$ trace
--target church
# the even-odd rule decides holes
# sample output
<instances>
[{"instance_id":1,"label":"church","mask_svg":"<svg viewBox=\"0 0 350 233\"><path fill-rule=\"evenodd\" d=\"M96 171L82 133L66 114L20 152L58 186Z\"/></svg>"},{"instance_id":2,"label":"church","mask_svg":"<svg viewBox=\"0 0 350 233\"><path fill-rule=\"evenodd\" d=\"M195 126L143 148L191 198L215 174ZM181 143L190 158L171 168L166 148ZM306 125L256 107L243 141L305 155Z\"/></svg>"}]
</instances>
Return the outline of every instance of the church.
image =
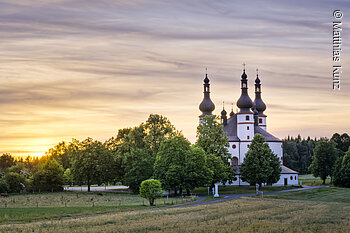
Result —
<instances>
[{"instance_id":1,"label":"church","mask_svg":"<svg viewBox=\"0 0 350 233\"><path fill-rule=\"evenodd\" d=\"M233 182L229 185L249 185L249 183L241 181L239 169L244 160L245 156L248 151L253 138L256 133L263 135L273 153L277 155L281 162L281 167L282 169L280 179L274 186L289 185L298 185L298 173L283 165L283 151L282 140L281 140L267 132L267 117L264 113L266 106L261 97L261 82L258 75L255 80L255 98L254 103L248 95L248 79L244 68L241 77L241 95L237 102L238 112L234 113L233 108L228 117L224 107L221 113L221 122L223 126L223 130L226 132L229 143L230 162L232 167L236 170L236 175ZM206 74L204 81L204 96L203 100L199 106L199 108L202 113L199 117L201 118L207 115L211 115L215 108L214 104L210 98L210 87L208 75Z\"/></svg>"}]
</instances>

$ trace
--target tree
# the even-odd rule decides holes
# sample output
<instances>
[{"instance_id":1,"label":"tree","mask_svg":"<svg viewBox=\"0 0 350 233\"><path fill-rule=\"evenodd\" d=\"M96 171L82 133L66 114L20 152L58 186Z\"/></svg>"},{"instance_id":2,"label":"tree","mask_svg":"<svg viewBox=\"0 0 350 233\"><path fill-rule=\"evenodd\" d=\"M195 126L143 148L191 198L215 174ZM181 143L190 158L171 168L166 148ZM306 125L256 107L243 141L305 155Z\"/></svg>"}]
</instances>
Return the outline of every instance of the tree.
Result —
<instances>
[{"instance_id":1,"label":"tree","mask_svg":"<svg viewBox=\"0 0 350 233\"><path fill-rule=\"evenodd\" d=\"M153 172L154 159L149 150L138 148L134 148L131 152L127 154L123 162L124 163L125 171L124 181L135 194L139 192L140 185L142 181L148 179L152 176Z\"/></svg>"},{"instance_id":2,"label":"tree","mask_svg":"<svg viewBox=\"0 0 350 233\"><path fill-rule=\"evenodd\" d=\"M10 154L8 153L6 153L0 156L0 171L4 171L8 168L14 165L15 165L15 161L14 157Z\"/></svg>"},{"instance_id":3,"label":"tree","mask_svg":"<svg viewBox=\"0 0 350 233\"><path fill-rule=\"evenodd\" d=\"M8 172L3 178L2 180L4 181L7 187L9 192L19 192L27 187L28 183L25 177L25 176L22 175L14 172Z\"/></svg>"},{"instance_id":4,"label":"tree","mask_svg":"<svg viewBox=\"0 0 350 233\"><path fill-rule=\"evenodd\" d=\"M220 182L224 184L226 184L226 182L230 182L234 179L235 172L227 162L225 162L219 157L212 154L207 154L207 164L209 169L212 173L212 175L208 185L212 188L214 187L215 183Z\"/></svg>"},{"instance_id":5,"label":"tree","mask_svg":"<svg viewBox=\"0 0 350 233\"><path fill-rule=\"evenodd\" d=\"M155 114L150 114L144 126L145 132L146 132L145 141L150 149L155 158L162 142L167 139L177 136L181 136L182 134L175 129L175 128L167 118L161 115Z\"/></svg>"},{"instance_id":6,"label":"tree","mask_svg":"<svg viewBox=\"0 0 350 233\"><path fill-rule=\"evenodd\" d=\"M327 176L332 176L333 168L334 165L336 160L336 144L334 141L323 138L318 141L315 146L313 160L309 168L311 172L315 177L319 177L323 180L323 184L325 184L325 179L326 181Z\"/></svg>"},{"instance_id":7,"label":"tree","mask_svg":"<svg viewBox=\"0 0 350 233\"><path fill-rule=\"evenodd\" d=\"M155 199L162 197L162 186L160 181L159 180L151 179L150 180L146 180L142 182L140 188L139 193L140 191L140 196L149 200L150 206L154 206L154 203Z\"/></svg>"},{"instance_id":8,"label":"tree","mask_svg":"<svg viewBox=\"0 0 350 233\"><path fill-rule=\"evenodd\" d=\"M72 169L68 168L64 171L63 177L65 184L67 184L71 186L73 184L74 180L73 173L72 175L71 170Z\"/></svg>"},{"instance_id":9,"label":"tree","mask_svg":"<svg viewBox=\"0 0 350 233\"><path fill-rule=\"evenodd\" d=\"M202 147L207 154L212 154L221 158L224 162L228 164L228 159L231 157L228 151L229 143L223 128L222 124L219 123L219 118L214 115L210 116L206 116L201 119L201 123L197 128L197 138L196 145Z\"/></svg>"},{"instance_id":10,"label":"tree","mask_svg":"<svg viewBox=\"0 0 350 233\"><path fill-rule=\"evenodd\" d=\"M90 191L91 184L96 183L100 185L104 182L107 182L115 178L115 169L114 165L115 161L112 152L107 149L102 143L97 141L94 141L90 138L88 138L82 142L79 149L74 156L71 171L74 177L77 182L84 183L88 185L88 191Z\"/></svg>"},{"instance_id":11,"label":"tree","mask_svg":"<svg viewBox=\"0 0 350 233\"><path fill-rule=\"evenodd\" d=\"M190 194L190 190L193 190L194 188L203 186L209 184L212 180L214 172L209 168L208 157L204 150L200 147L196 146L191 146L185 157L185 161L184 166L185 164L184 173L185 176L184 181L184 187L186 190L188 195Z\"/></svg>"},{"instance_id":12,"label":"tree","mask_svg":"<svg viewBox=\"0 0 350 233\"><path fill-rule=\"evenodd\" d=\"M335 142L336 144L336 148L344 152L344 153L348 151L350 144L350 136L348 134L344 133L341 135L337 133L336 133L332 136L331 140Z\"/></svg>"},{"instance_id":13,"label":"tree","mask_svg":"<svg viewBox=\"0 0 350 233\"><path fill-rule=\"evenodd\" d=\"M260 188L263 183L271 184L276 182L279 180L281 171L280 162L278 156L273 153L269 146L265 141L265 137L259 134L256 134L253 139L248 151L241 166L240 171L242 180L247 182L253 185L258 184Z\"/></svg>"},{"instance_id":14,"label":"tree","mask_svg":"<svg viewBox=\"0 0 350 233\"><path fill-rule=\"evenodd\" d=\"M343 157L339 157L336 162L334 166L333 173L333 184L337 186L350 187L350 147L349 149L345 154Z\"/></svg>"},{"instance_id":15,"label":"tree","mask_svg":"<svg viewBox=\"0 0 350 233\"><path fill-rule=\"evenodd\" d=\"M231 182L234 176L235 171L231 167L228 161L230 157L230 153L228 151L229 143L227 138L222 125L219 121L219 118L214 115L210 116L206 116L202 118L200 123L197 129L197 140L195 145L203 148L207 155L208 167L213 173L212 177L209 184L213 188L215 183L220 182L224 184L227 182ZM216 159L219 158L220 160Z\"/></svg>"},{"instance_id":16,"label":"tree","mask_svg":"<svg viewBox=\"0 0 350 233\"><path fill-rule=\"evenodd\" d=\"M61 191L63 190L64 180L64 170L62 166L53 158L49 158L49 159L45 161L45 162L33 176L32 189L36 190L47 191Z\"/></svg>"},{"instance_id":17,"label":"tree","mask_svg":"<svg viewBox=\"0 0 350 233\"><path fill-rule=\"evenodd\" d=\"M176 195L179 189L181 194L182 189L186 187L185 182L185 167L186 155L190 150L190 143L182 136L176 136L176 137L165 140L161 145L157 154L156 160L154 166L154 176L161 181L164 187L169 190L173 189Z\"/></svg>"}]
</instances>

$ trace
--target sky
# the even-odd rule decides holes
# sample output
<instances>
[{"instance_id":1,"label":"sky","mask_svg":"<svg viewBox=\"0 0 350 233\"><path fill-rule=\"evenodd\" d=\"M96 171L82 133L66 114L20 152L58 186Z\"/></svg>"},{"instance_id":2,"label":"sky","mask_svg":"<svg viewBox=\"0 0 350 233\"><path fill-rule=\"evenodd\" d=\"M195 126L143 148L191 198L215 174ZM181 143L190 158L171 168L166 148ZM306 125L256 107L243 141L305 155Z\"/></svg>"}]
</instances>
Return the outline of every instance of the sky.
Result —
<instances>
[{"instance_id":1,"label":"sky","mask_svg":"<svg viewBox=\"0 0 350 233\"><path fill-rule=\"evenodd\" d=\"M0 153L11 153L18 156L30 155L35 156L41 155L62 140L69 141L73 138L82 140L88 137L104 141L117 134L118 129L135 126L145 121L151 113L164 114L193 144L196 139L196 129L200 112L198 107L203 97L203 82L206 66L211 85L211 98L216 106L214 114L220 114L224 100L226 110L230 111L232 102L236 111L236 102L240 95L240 77L242 73L242 62L246 63L250 98L254 99L254 81L258 67L262 86L262 97L267 106L267 130L279 138L291 136L331 137L333 133L350 133L350 43L350 1L242 1L220 0L216 1L188 0L167 1L161 0L101 0L97 1L81 0L54 0L50 1L36 0L0 0ZM340 90L332 90L332 27L334 10L342 10L342 51L339 63L342 67Z\"/></svg>"}]
</instances>

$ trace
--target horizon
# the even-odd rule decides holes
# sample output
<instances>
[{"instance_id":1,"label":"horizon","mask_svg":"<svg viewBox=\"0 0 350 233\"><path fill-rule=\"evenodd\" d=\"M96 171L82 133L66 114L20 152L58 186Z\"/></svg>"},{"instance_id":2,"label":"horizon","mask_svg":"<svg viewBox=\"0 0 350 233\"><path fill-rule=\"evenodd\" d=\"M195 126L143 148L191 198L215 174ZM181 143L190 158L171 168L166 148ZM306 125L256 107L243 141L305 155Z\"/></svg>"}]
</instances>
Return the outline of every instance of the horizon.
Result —
<instances>
[{"instance_id":1,"label":"horizon","mask_svg":"<svg viewBox=\"0 0 350 233\"><path fill-rule=\"evenodd\" d=\"M50 148L62 141L70 142L73 137L80 140L90 137L96 140L104 141L116 135L119 129L136 126L145 121L151 113L165 115L177 129L183 132L185 137L194 143L200 112L198 107L203 97L203 81L207 66L210 83L210 96L215 105L213 114L220 115L223 100L227 111L231 112L231 103L235 105L240 95L240 79L245 61L250 99L254 100L254 83L257 67L262 86L262 98L267 106L267 131L281 139L300 134L303 138L330 137L335 133L346 133L350 131L350 82L348 78L350 69L349 43L350 33L349 27L350 4L342 1L322 2L314 1L280 2L268 1L263 3L257 0L236 4L230 1L211 2L203 1L152 1L134 0L128 2L107 0L96 2L57 0L50 2L21 0L15 3L5 0L0 3L1 32L0 107L2 111L0 118L2 133L0 137L0 154L10 153L16 156L42 156ZM340 78L340 90L332 90L332 25L334 18L332 14L335 6L343 12L341 35L344 39L341 46L340 63L342 67Z\"/></svg>"}]
</instances>

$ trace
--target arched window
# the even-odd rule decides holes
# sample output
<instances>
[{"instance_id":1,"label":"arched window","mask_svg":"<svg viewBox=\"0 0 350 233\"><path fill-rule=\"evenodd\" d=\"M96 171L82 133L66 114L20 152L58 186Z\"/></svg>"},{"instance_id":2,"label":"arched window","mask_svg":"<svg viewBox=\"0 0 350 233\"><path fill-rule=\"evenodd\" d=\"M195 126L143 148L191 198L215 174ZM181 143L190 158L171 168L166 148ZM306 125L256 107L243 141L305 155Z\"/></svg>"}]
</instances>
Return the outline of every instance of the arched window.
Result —
<instances>
[{"instance_id":1,"label":"arched window","mask_svg":"<svg viewBox=\"0 0 350 233\"><path fill-rule=\"evenodd\" d=\"M247 136L247 139L250 139L250 136Z\"/></svg>"},{"instance_id":2,"label":"arched window","mask_svg":"<svg viewBox=\"0 0 350 233\"><path fill-rule=\"evenodd\" d=\"M232 157L231 162L232 165L238 165L238 158L236 157Z\"/></svg>"},{"instance_id":3,"label":"arched window","mask_svg":"<svg viewBox=\"0 0 350 233\"><path fill-rule=\"evenodd\" d=\"M247 122L249 119L249 115L247 115L246 118Z\"/></svg>"},{"instance_id":4,"label":"arched window","mask_svg":"<svg viewBox=\"0 0 350 233\"><path fill-rule=\"evenodd\" d=\"M262 119L260 117L259 121L260 125L262 123Z\"/></svg>"},{"instance_id":5,"label":"arched window","mask_svg":"<svg viewBox=\"0 0 350 233\"><path fill-rule=\"evenodd\" d=\"M247 126L247 130L249 130L249 126Z\"/></svg>"},{"instance_id":6,"label":"arched window","mask_svg":"<svg viewBox=\"0 0 350 233\"><path fill-rule=\"evenodd\" d=\"M293 176L290 176L290 179L293 180Z\"/></svg>"},{"instance_id":7,"label":"arched window","mask_svg":"<svg viewBox=\"0 0 350 233\"><path fill-rule=\"evenodd\" d=\"M247 147L248 149L250 145L248 143Z\"/></svg>"},{"instance_id":8,"label":"arched window","mask_svg":"<svg viewBox=\"0 0 350 233\"><path fill-rule=\"evenodd\" d=\"M295 175L295 180L297 180L297 177Z\"/></svg>"}]
</instances>

